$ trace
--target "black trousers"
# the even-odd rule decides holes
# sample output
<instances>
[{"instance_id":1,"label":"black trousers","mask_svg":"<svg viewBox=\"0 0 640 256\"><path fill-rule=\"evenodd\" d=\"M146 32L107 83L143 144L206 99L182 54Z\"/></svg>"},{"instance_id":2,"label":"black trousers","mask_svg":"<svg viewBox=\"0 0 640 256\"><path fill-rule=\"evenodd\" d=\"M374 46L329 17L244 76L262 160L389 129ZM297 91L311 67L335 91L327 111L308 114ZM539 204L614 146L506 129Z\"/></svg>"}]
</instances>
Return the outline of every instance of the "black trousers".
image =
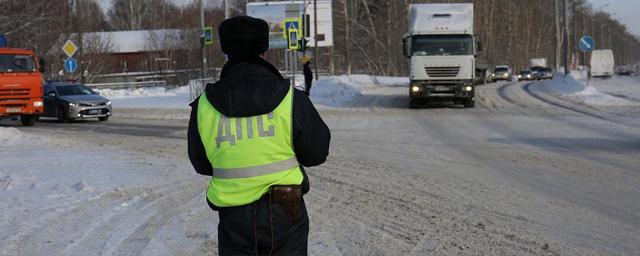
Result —
<instances>
[{"instance_id":1,"label":"black trousers","mask_svg":"<svg viewBox=\"0 0 640 256\"><path fill-rule=\"evenodd\" d=\"M242 206L218 208L219 219L218 232L218 241L219 255L307 255L308 236L309 228L309 222L304 199L302 199L300 215L296 223L292 223L283 209L279 204L270 202L268 192L265 196L251 204Z\"/></svg>"}]
</instances>

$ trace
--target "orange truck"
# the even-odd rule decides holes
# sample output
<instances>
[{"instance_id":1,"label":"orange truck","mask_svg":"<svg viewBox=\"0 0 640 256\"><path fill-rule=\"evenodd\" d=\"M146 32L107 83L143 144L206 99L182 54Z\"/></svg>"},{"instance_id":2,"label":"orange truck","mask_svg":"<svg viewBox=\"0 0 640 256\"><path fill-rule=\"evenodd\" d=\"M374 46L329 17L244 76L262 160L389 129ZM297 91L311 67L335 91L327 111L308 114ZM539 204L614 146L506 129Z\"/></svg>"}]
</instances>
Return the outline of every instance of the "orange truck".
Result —
<instances>
[{"instance_id":1,"label":"orange truck","mask_svg":"<svg viewBox=\"0 0 640 256\"><path fill-rule=\"evenodd\" d=\"M24 126L32 126L43 112L43 77L41 72L44 71L37 61L37 56L31 50L6 47L6 41L0 34L0 119L5 118L13 118L18 117Z\"/></svg>"}]
</instances>

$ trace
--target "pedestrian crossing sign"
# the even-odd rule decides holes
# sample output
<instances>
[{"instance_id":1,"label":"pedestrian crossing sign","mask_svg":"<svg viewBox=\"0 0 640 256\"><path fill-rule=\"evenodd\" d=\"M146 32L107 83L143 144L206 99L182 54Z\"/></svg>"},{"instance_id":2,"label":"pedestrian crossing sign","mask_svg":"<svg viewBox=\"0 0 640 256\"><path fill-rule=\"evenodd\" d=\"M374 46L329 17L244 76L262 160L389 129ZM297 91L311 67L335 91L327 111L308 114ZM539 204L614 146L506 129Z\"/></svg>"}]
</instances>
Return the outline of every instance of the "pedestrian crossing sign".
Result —
<instances>
[{"instance_id":1,"label":"pedestrian crossing sign","mask_svg":"<svg viewBox=\"0 0 640 256\"><path fill-rule=\"evenodd\" d=\"M298 50L300 45L299 44L299 33L297 29L292 29L288 30L289 35L287 39L288 39L288 49L293 50Z\"/></svg>"},{"instance_id":2,"label":"pedestrian crossing sign","mask_svg":"<svg viewBox=\"0 0 640 256\"><path fill-rule=\"evenodd\" d=\"M285 19L284 19L282 24L283 30L283 37L288 39L289 35L289 30L296 29L299 36L303 31L302 27L302 23L300 18L287 18Z\"/></svg>"}]
</instances>

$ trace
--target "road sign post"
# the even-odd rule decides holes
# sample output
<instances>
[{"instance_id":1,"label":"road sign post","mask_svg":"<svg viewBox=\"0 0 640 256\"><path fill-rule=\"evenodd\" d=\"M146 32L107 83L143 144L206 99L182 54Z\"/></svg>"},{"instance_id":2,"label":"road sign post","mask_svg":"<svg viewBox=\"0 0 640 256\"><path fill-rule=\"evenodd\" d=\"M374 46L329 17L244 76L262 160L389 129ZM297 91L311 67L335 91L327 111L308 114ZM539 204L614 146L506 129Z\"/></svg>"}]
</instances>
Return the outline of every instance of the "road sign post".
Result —
<instances>
[{"instance_id":1,"label":"road sign post","mask_svg":"<svg viewBox=\"0 0 640 256\"><path fill-rule=\"evenodd\" d=\"M595 50L595 41L592 37L587 35L582 37L579 42L579 46L580 50L586 54L587 53L593 51L594 48ZM589 86L589 82L591 77L590 72L591 68L590 65L586 65L586 63L584 63L587 68L587 84L585 85Z\"/></svg>"}]
</instances>

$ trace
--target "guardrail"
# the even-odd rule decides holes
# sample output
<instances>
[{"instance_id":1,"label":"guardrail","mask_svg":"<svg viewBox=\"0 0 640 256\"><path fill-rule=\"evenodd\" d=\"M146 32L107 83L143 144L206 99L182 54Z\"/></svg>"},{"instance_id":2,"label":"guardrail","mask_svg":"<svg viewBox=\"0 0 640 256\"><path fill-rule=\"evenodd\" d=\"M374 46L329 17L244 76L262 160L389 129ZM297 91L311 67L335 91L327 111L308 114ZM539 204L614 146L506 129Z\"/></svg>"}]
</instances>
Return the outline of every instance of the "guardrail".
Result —
<instances>
[{"instance_id":1,"label":"guardrail","mask_svg":"<svg viewBox=\"0 0 640 256\"><path fill-rule=\"evenodd\" d=\"M157 81L132 82L112 83L105 83L85 84L85 85L91 88L100 89L120 89L141 88L150 87L163 86L167 86L167 81L163 81L159 80Z\"/></svg>"}]
</instances>

